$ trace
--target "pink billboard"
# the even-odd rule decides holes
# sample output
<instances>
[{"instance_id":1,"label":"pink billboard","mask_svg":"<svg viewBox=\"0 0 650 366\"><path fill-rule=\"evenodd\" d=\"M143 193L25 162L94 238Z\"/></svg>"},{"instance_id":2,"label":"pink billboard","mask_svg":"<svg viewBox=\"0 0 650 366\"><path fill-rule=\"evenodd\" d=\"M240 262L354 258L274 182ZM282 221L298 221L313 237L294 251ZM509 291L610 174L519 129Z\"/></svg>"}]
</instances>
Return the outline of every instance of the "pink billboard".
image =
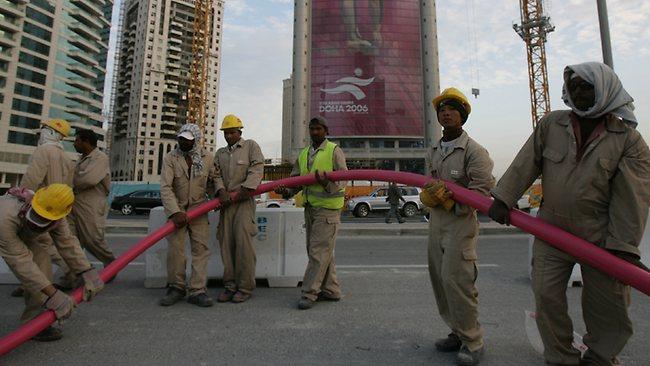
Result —
<instances>
[{"instance_id":1,"label":"pink billboard","mask_svg":"<svg viewBox=\"0 0 650 366\"><path fill-rule=\"evenodd\" d=\"M339 137L352 136L402 136L419 137L423 135L422 69L419 4L417 0L312 0L311 59L311 115L322 115L328 118L330 135Z\"/></svg>"}]
</instances>

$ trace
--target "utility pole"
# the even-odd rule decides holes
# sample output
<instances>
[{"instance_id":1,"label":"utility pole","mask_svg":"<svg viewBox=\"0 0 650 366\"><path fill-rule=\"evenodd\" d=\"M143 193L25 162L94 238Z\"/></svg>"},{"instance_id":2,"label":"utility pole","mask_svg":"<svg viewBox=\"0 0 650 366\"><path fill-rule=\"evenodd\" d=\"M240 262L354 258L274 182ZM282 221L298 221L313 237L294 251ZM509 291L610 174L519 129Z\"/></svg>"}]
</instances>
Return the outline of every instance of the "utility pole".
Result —
<instances>
[{"instance_id":1,"label":"utility pole","mask_svg":"<svg viewBox=\"0 0 650 366\"><path fill-rule=\"evenodd\" d=\"M601 41L602 48L603 58L604 63L614 69L610 38L610 37L607 8L606 0L597 0L597 4L599 20Z\"/></svg>"}]
</instances>

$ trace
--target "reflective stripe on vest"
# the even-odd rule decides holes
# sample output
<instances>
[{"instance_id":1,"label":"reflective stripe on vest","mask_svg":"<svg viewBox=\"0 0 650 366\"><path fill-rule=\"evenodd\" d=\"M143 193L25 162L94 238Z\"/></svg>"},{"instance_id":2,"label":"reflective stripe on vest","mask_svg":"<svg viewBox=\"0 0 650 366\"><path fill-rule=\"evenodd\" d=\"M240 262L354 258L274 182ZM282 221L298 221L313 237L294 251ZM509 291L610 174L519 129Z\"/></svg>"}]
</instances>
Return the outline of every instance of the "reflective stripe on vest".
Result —
<instances>
[{"instance_id":1,"label":"reflective stripe on vest","mask_svg":"<svg viewBox=\"0 0 650 366\"><path fill-rule=\"evenodd\" d=\"M327 193L319 183L303 187L302 191L304 202L309 202L310 205L329 209L341 209L344 204L344 198L345 190L342 189L334 193ZM302 150L299 156L300 175L306 175L312 173L316 170L320 172L333 172L333 156L334 150L337 145L328 140L324 150L317 150L314 160L310 169L308 171L308 159L310 147L309 146Z\"/></svg>"}]
</instances>

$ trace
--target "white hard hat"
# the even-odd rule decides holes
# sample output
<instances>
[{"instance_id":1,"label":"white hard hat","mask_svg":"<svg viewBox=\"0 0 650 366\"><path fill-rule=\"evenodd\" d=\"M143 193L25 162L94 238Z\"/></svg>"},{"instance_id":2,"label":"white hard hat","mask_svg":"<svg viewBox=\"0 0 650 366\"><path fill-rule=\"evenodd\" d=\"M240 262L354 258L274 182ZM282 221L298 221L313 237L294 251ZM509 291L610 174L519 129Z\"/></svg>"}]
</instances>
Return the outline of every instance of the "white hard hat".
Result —
<instances>
[{"instance_id":1,"label":"white hard hat","mask_svg":"<svg viewBox=\"0 0 650 366\"><path fill-rule=\"evenodd\" d=\"M177 136L184 138L188 140L194 140L195 138L193 134L189 131L183 131Z\"/></svg>"}]
</instances>

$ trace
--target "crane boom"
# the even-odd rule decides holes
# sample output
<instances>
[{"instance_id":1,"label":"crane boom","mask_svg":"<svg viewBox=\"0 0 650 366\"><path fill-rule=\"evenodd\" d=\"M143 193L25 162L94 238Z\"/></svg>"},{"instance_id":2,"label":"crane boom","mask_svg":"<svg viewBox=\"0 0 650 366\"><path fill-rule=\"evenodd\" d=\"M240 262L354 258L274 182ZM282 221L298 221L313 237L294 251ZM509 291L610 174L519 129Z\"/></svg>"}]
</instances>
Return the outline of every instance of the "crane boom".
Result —
<instances>
[{"instance_id":1,"label":"crane boom","mask_svg":"<svg viewBox=\"0 0 650 366\"><path fill-rule=\"evenodd\" d=\"M525 42L527 50L528 69L531 104L532 122L534 128L541 118L550 111L550 103L547 68L545 44L547 40L547 35L555 29L551 23L549 18L544 12L543 0L520 0L521 25L516 24L512 26L514 29Z\"/></svg>"},{"instance_id":2,"label":"crane boom","mask_svg":"<svg viewBox=\"0 0 650 366\"><path fill-rule=\"evenodd\" d=\"M188 114L187 122L197 124L205 137L205 113L207 97L207 72L209 57L209 40L210 28L211 0L195 0L192 45L192 49L193 57L190 68L190 76L188 90Z\"/></svg>"}]
</instances>

